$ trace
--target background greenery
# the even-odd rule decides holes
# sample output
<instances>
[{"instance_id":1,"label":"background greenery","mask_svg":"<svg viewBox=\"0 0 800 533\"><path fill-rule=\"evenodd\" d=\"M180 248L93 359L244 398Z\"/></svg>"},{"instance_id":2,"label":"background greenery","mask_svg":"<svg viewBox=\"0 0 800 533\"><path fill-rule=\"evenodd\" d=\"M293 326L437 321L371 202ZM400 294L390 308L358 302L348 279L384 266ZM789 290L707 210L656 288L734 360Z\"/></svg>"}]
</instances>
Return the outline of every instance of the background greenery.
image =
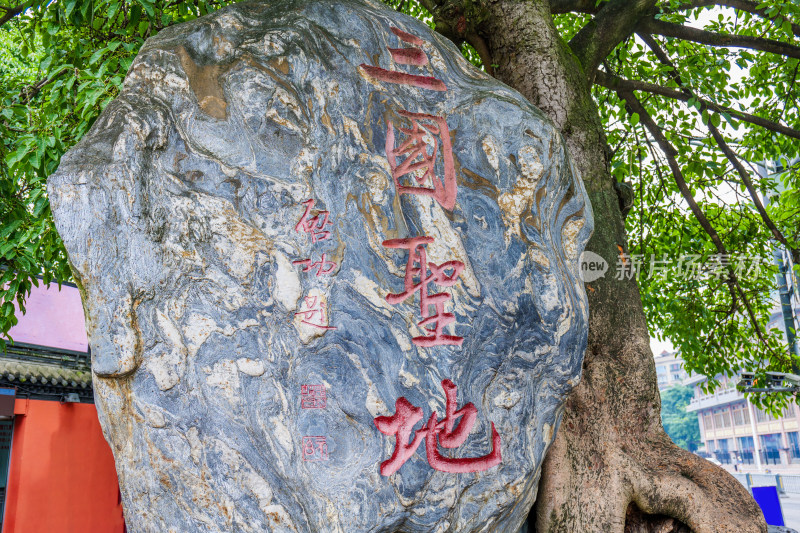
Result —
<instances>
[{"instance_id":1,"label":"background greenery","mask_svg":"<svg viewBox=\"0 0 800 533\"><path fill-rule=\"evenodd\" d=\"M694 393L692 386L676 385L661 391L661 416L663 427L673 442L682 448L693 452L702 444L697 413L687 413L686 409Z\"/></svg>"}]
</instances>

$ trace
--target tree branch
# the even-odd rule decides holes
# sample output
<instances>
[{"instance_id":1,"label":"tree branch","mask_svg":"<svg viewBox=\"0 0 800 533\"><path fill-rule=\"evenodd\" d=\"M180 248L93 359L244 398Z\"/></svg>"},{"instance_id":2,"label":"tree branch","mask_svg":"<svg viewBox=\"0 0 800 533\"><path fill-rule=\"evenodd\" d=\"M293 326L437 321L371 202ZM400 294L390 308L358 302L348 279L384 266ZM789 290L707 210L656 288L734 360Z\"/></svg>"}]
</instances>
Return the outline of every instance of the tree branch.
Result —
<instances>
[{"instance_id":1,"label":"tree branch","mask_svg":"<svg viewBox=\"0 0 800 533\"><path fill-rule=\"evenodd\" d=\"M552 14L560 14L574 12L589 13L593 14L598 12L600 8L595 0L550 0L550 10Z\"/></svg>"},{"instance_id":2,"label":"tree branch","mask_svg":"<svg viewBox=\"0 0 800 533\"><path fill-rule=\"evenodd\" d=\"M746 170L736 155L726 142L716 126L710 120L707 125L718 145L739 175L764 223L776 239L791 252L796 263L800 257L800 252L789 244L786 239L768 215ZM676 66L654 38L648 34L641 37L651 49L662 64L670 68L669 75L681 88L681 93L689 97L697 97L693 90L683 81ZM708 106L701 103L701 110L708 110Z\"/></svg>"},{"instance_id":3,"label":"tree branch","mask_svg":"<svg viewBox=\"0 0 800 533\"><path fill-rule=\"evenodd\" d=\"M0 27L7 22L23 12L32 5L33 1L24 2L14 7L0 6L0 10L5 12L0 18Z\"/></svg>"},{"instance_id":4,"label":"tree branch","mask_svg":"<svg viewBox=\"0 0 800 533\"><path fill-rule=\"evenodd\" d=\"M420 3L429 13L434 14L436 10L441 6L441 0L420 0Z\"/></svg>"},{"instance_id":5,"label":"tree branch","mask_svg":"<svg viewBox=\"0 0 800 533\"><path fill-rule=\"evenodd\" d=\"M635 80L627 80L599 70L595 74L594 83L615 91L623 90L629 92L634 90L646 92L682 101L688 101L692 96L680 90L669 88L646 82ZM725 113L738 119L793 138L800 139L800 131L760 117L724 106L719 105L706 99L694 96L694 98L709 110L718 113Z\"/></svg>"},{"instance_id":6,"label":"tree branch","mask_svg":"<svg viewBox=\"0 0 800 533\"><path fill-rule=\"evenodd\" d=\"M486 41L478 34L474 32L469 32L465 37L466 41L475 49L479 56L487 74L494 77L494 69L490 52Z\"/></svg>"},{"instance_id":7,"label":"tree branch","mask_svg":"<svg viewBox=\"0 0 800 533\"><path fill-rule=\"evenodd\" d=\"M40 92L42 88L51 83L62 74L70 69L70 67L65 67L60 70L49 78L44 78L31 85L24 87L20 93L22 103L27 103L32 99Z\"/></svg>"},{"instance_id":8,"label":"tree branch","mask_svg":"<svg viewBox=\"0 0 800 533\"><path fill-rule=\"evenodd\" d=\"M692 96L690 89L683 81L676 66L671 60L667 54L652 35L645 33L639 34L639 36L648 46L660 62L664 65L670 68L669 75L672 80L676 82L682 93L688 96Z\"/></svg>"},{"instance_id":9,"label":"tree branch","mask_svg":"<svg viewBox=\"0 0 800 533\"><path fill-rule=\"evenodd\" d=\"M800 259L800 250L790 245L785 237L770 218L751 180L748 173L736 155L726 142L720 132L713 124L709 123L708 126L716 142L733 166L746 188L756 208L764 223L770 231L775 239L779 242L792 254L793 260L796 264Z\"/></svg>"},{"instance_id":10,"label":"tree branch","mask_svg":"<svg viewBox=\"0 0 800 533\"><path fill-rule=\"evenodd\" d=\"M754 14L771 21L775 25L780 26L784 21L789 20L794 35L800 37L800 25L794 23L783 15L771 16L767 13L765 8L758 8L762 3L749 0L693 0L693 1L679 6L675 8L666 8L662 9L662 13L671 13L689 10L701 7L709 7L718 6L727 7Z\"/></svg>"},{"instance_id":11,"label":"tree branch","mask_svg":"<svg viewBox=\"0 0 800 533\"><path fill-rule=\"evenodd\" d=\"M708 235L720 255L729 257L730 255L721 239L692 195L687 184L677 161L677 150L671 145L655 122L644 107L635 96L632 91L617 90L619 97L625 100L629 111L637 113L640 117L640 121L651 134L666 158L679 190L699 224ZM733 267L729 265L727 283L734 299L739 296L746 308L751 322L759 339L764 345L768 346L763 332L751 305L739 283Z\"/></svg>"},{"instance_id":12,"label":"tree branch","mask_svg":"<svg viewBox=\"0 0 800 533\"><path fill-rule=\"evenodd\" d=\"M572 39L568 44L577 57L591 82L596 69L612 50L631 35L641 18L652 13L656 0L609 0L600 10Z\"/></svg>"},{"instance_id":13,"label":"tree branch","mask_svg":"<svg viewBox=\"0 0 800 533\"><path fill-rule=\"evenodd\" d=\"M651 18L641 20L636 28L638 32L660 35L682 39L712 46L745 48L772 53L794 58L800 58L800 47L779 41L750 36L730 34L720 34Z\"/></svg>"}]
</instances>

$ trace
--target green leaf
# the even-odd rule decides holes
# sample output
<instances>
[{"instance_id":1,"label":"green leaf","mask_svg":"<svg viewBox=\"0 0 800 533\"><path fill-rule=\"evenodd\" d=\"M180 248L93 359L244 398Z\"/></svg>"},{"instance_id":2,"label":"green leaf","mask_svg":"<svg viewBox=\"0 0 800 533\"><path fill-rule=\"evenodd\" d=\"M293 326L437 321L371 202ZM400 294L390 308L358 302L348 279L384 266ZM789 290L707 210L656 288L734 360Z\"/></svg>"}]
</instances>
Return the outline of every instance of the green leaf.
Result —
<instances>
[{"instance_id":1,"label":"green leaf","mask_svg":"<svg viewBox=\"0 0 800 533\"><path fill-rule=\"evenodd\" d=\"M152 3L146 0L138 0L138 2L145 10L147 14L150 18L154 17L155 14L154 9Z\"/></svg>"},{"instance_id":2,"label":"green leaf","mask_svg":"<svg viewBox=\"0 0 800 533\"><path fill-rule=\"evenodd\" d=\"M66 18L69 19L71 15L72 12L77 4L77 0L67 0L64 4Z\"/></svg>"},{"instance_id":3,"label":"green leaf","mask_svg":"<svg viewBox=\"0 0 800 533\"><path fill-rule=\"evenodd\" d=\"M107 49L106 48L102 48L96 51L90 56L88 64L91 65L95 63L106 53Z\"/></svg>"}]
</instances>

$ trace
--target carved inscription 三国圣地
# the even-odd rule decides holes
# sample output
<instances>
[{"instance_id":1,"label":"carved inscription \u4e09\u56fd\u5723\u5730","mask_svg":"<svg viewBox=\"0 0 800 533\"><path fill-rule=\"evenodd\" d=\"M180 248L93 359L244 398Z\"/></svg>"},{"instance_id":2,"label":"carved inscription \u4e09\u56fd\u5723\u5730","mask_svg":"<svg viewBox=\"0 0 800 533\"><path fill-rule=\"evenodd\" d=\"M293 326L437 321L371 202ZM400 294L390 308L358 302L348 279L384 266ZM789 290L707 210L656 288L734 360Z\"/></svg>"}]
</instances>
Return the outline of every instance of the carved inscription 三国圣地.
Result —
<instances>
[{"instance_id":1,"label":"carved inscription \u4e09\u56fd\u5723\u5730","mask_svg":"<svg viewBox=\"0 0 800 533\"><path fill-rule=\"evenodd\" d=\"M391 121L387 124L386 155L398 195L414 195L431 197L446 210L451 211L456 207L457 183L451 139L446 117L398 109L397 115L407 123L396 127ZM395 437L395 448L391 458L381 463L381 475L388 476L397 471L414 453L424 438L427 460L432 468L449 473L475 472L489 469L501 463L500 437L492 423L492 451L485 456L472 458L452 458L441 456L438 447L455 448L464 443L476 420L477 409L471 402L456 411L456 386L449 379L442 382L446 398L445 418L439 421L434 411L426 424L414 433L413 439L409 441L414 425L423 418L422 410L403 397L397 398L395 415L374 418L377 429L384 434ZM452 296L443 292L430 293L429 284L444 287L454 286L466 265L461 261L453 260L438 264L427 260L427 245L434 242L434 237L424 236L390 239L383 242L383 247L408 250L403 292L388 294L384 299L395 306L418 293L422 318L418 325L426 334L412 338L413 344L423 347L446 345L462 346L464 338L444 333L444 327L455 322L455 315L445 311L445 304ZM437 78L361 64L361 69L371 78L387 83L437 91L447 91L446 84ZM403 42L412 45L401 48L388 48L395 64L422 67L430 62L421 47L426 43L415 36L393 27L391 31Z\"/></svg>"}]
</instances>

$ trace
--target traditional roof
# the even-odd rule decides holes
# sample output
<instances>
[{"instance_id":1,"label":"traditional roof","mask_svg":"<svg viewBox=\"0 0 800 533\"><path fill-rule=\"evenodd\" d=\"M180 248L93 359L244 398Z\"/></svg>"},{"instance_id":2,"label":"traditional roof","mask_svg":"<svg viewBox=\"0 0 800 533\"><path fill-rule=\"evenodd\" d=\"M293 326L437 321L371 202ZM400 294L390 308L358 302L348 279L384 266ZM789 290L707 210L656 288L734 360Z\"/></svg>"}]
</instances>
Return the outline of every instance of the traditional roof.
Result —
<instances>
[{"instance_id":1,"label":"traditional roof","mask_svg":"<svg viewBox=\"0 0 800 533\"><path fill-rule=\"evenodd\" d=\"M0 377L12 383L17 383L21 385L30 384L38 384L86 389L91 387L92 372L65 368L50 364L17 361L0 358Z\"/></svg>"},{"instance_id":2,"label":"traditional roof","mask_svg":"<svg viewBox=\"0 0 800 533\"><path fill-rule=\"evenodd\" d=\"M5 353L0 354L0 387L17 387L17 397L63 401L76 401L76 394L81 402L93 403L92 375L90 368L90 354L15 343L8 345Z\"/></svg>"}]
</instances>

